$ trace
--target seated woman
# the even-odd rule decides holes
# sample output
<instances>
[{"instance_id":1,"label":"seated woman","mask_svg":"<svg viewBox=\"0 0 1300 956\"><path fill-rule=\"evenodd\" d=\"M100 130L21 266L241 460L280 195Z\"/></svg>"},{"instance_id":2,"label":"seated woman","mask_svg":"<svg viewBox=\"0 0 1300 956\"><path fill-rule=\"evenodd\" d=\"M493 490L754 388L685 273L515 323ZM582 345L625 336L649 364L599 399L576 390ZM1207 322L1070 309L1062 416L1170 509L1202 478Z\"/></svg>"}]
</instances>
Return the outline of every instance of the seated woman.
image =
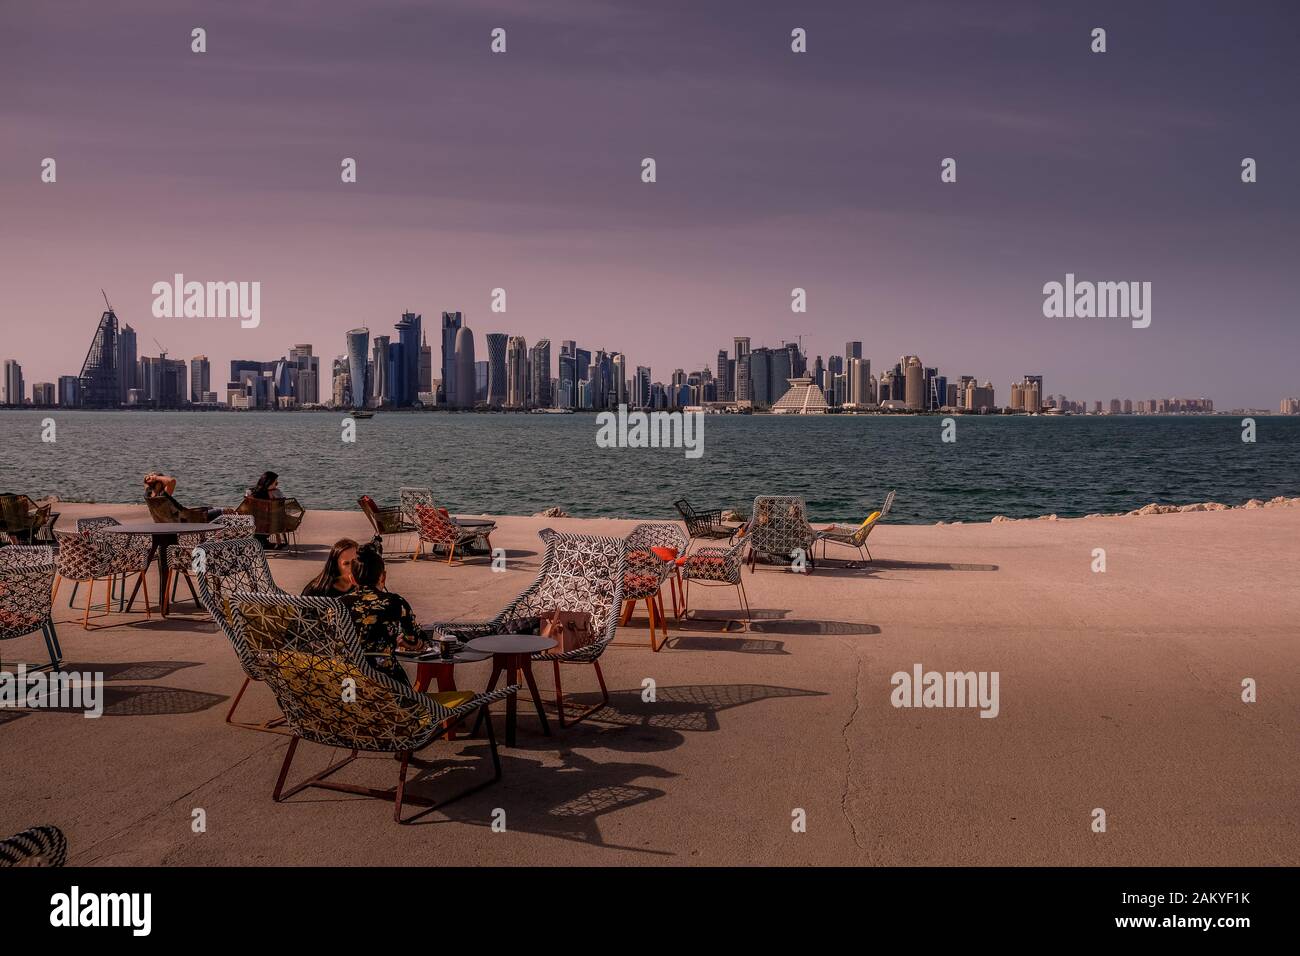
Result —
<instances>
[{"instance_id":1,"label":"seated woman","mask_svg":"<svg viewBox=\"0 0 1300 956\"><path fill-rule=\"evenodd\" d=\"M353 576L357 587L340 598L349 610L359 635L362 647L375 669L407 686L409 681L394 653L398 650L420 650L425 643L408 602L399 595L385 590L385 566L381 549L372 542L358 548L353 564Z\"/></svg>"},{"instance_id":2,"label":"seated woman","mask_svg":"<svg viewBox=\"0 0 1300 956\"><path fill-rule=\"evenodd\" d=\"M278 487L278 474L268 470L261 475L254 485L246 491L246 497L262 500L276 499L285 497ZM277 550L286 546L282 543L271 543L269 534L257 534L255 536L266 550Z\"/></svg>"},{"instance_id":3,"label":"seated woman","mask_svg":"<svg viewBox=\"0 0 1300 956\"><path fill-rule=\"evenodd\" d=\"M353 563L357 556L358 542L349 538L344 538L335 542L331 549L320 574L309 582L302 591L302 596L338 598L355 589L355 580L353 576Z\"/></svg>"}]
</instances>

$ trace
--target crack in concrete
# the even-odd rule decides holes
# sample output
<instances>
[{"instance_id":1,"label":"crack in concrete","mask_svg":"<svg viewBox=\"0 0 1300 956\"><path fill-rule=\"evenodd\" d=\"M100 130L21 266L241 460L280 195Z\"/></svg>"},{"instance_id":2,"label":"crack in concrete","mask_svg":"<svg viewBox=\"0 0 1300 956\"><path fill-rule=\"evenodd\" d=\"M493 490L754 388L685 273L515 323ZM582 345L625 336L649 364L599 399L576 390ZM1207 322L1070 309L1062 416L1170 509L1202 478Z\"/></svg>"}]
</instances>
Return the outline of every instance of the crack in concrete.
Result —
<instances>
[{"instance_id":1,"label":"crack in concrete","mask_svg":"<svg viewBox=\"0 0 1300 956\"><path fill-rule=\"evenodd\" d=\"M842 729L841 734L846 749L846 764L844 782L841 797L841 810L850 827L855 845L860 849L866 849L859 837L857 825L849 809L849 799L852 789L853 753L848 734L860 708L860 687L862 671L862 657L856 654L857 665L854 678L854 698L852 711Z\"/></svg>"},{"instance_id":2,"label":"crack in concrete","mask_svg":"<svg viewBox=\"0 0 1300 956\"><path fill-rule=\"evenodd\" d=\"M105 854L92 855L96 849L152 819L161 815L188 797L274 746L276 742L268 741L267 745L245 756L183 793L106 835L74 855L77 859L75 863L70 860L70 865L83 866L95 865Z\"/></svg>"}]
</instances>

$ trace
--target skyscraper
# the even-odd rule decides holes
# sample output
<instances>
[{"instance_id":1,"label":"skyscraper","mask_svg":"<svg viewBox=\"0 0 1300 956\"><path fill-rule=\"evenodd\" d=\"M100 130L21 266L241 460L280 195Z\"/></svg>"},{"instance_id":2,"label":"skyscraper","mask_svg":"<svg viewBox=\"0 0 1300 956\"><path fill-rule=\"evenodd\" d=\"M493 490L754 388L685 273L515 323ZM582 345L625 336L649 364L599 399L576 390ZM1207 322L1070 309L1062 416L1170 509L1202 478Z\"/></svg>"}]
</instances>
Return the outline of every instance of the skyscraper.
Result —
<instances>
[{"instance_id":1,"label":"skyscraper","mask_svg":"<svg viewBox=\"0 0 1300 956\"><path fill-rule=\"evenodd\" d=\"M504 332L487 333L488 371L487 404L491 407L498 408L505 404L507 393L506 356L508 337Z\"/></svg>"},{"instance_id":2,"label":"skyscraper","mask_svg":"<svg viewBox=\"0 0 1300 956\"><path fill-rule=\"evenodd\" d=\"M24 382L20 364L15 359L8 359L4 361L3 372L3 393L0 397L4 404L9 405L20 406L24 404L25 395Z\"/></svg>"},{"instance_id":3,"label":"skyscraper","mask_svg":"<svg viewBox=\"0 0 1300 956\"><path fill-rule=\"evenodd\" d=\"M368 388L368 365L369 329L364 327L353 329L346 333L346 353L348 360L350 379L350 407L355 408L364 408L367 402Z\"/></svg>"},{"instance_id":4,"label":"skyscraper","mask_svg":"<svg viewBox=\"0 0 1300 956\"><path fill-rule=\"evenodd\" d=\"M193 356L190 362L190 382L189 399L191 403L205 403L207 393L211 391L210 379L211 375L210 362L206 355Z\"/></svg>"},{"instance_id":5,"label":"skyscraper","mask_svg":"<svg viewBox=\"0 0 1300 956\"><path fill-rule=\"evenodd\" d=\"M140 386L137 355L137 339L135 331L128 323L120 328L116 346L116 366L119 383L119 403L125 404L129 391Z\"/></svg>"},{"instance_id":6,"label":"skyscraper","mask_svg":"<svg viewBox=\"0 0 1300 956\"><path fill-rule=\"evenodd\" d=\"M473 409L475 402L475 365L473 332L463 323L456 333L455 354L455 381L454 402L448 402L454 407L465 409Z\"/></svg>"},{"instance_id":7,"label":"skyscraper","mask_svg":"<svg viewBox=\"0 0 1300 956\"><path fill-rule=\"evenodd\" d=\"M293 346L289 353L289 362L297 370L294 379L294 395L300 405L319 405L319 358L314 356L312 344L300 343Z\"/></svg>"},{"instance_id":8,"label":"skyscraper","mask_svg":"<svg viewBox=\"0 0 1300 956\"><path fill-rule=\"evenodd\" d=\"M463 323L462 313L443 311L441 319L442 351L441 356L442 390L442 402L451 404L456 394L455 377L455 344L456 334Z\"/></svg>"},{"instance_id":9,"label":"skyscraper","mask_svg":"<svg viewBox=\"0 0 1300 956\"><path fill-rule=\"evenodd\" d=\"M526 404L528 393L528 359L526 342L523 336L510 336L507 343L507 386L506 407L521 408Z\"/></svg>"},{"instance_id":10,"label":"skyscraper","mask_svg":"<svg viewBox=\"0 0 1300 956\"><path fill-rule=\"evenodd\" d=\"M110 407L121 404L125 392L118 371L118 341L119 329L117 317L111 308L103 312L82 367L80 376L82 399L80 404L91 407Z\"/></svg>"},{"instance_id":11,"label":"skyscraper","mask_svg":"<svg viewBox=\"0 0 1300 956\"><path fill-rule=\"evenodd\" d=\"M537 341L530 352L530 404L539 408L551 407L550 383L551 379L550 339L543 338Z\"/></svg>"},{"instance_id":12,"label":"skyscraper","mask_svg":"<svg viewBox=\"0 0 1300 956\"><path fill-rule=\"evenodd\" d=\"M734 397L736 401L747 401L752 400L752 392L750 384L751 374L750 356L751 352L749 337L738 337L734 337L735 360L736 364L734 388Z\"/></svg>"},{"instance_id":13,"label":"skyscraper","mask_svg":"<svg viewBox=\"0 0 1300 956\"><path fill-rule=\"evenodd\" d=\"M903 369L905 384L905 403L908 410L922 410L925 406L925 370L918 356L906 356L903 361Z\"/></svg>"},{"instance_id":14,"label":"skyscraper","mask_svg":"<svg viewBox=\"0 0 1300 956\"><path fill-rule=\"evenodd\" d=\"M432 357L431 348L427 343L427 334L421 329L421 344L419 354L419 382L418 393L429 393L432 389Z\"/></svg>"},{"instance_id":15,"label":"skyscraper","mask_svg":"<svg viewBox=\"0 0 1300 956\"><path fill-rule=\"evenodd\" d=\"M862 341L850 341L846 343L844 358L845 356L845 367L847 368L851 363L852 359L859 359L863 358Z\"/></svg>"},{"instance_id":16,"label":"skyscraper","mask_svg":"<svg viewBox=\"0 0 1300 956\"><path fill-rule=\"evenodd\" d=\"M59 377L58 386L58 405L69 407L75 407L80 404L81 394L79 377L74 375L64 375Z\"/></svg>"},{"instance_id":17,"label":"skyscraper","mask_svg":"<svg viewBox=\"0 0 1300 956\"><path fill-rule=\"evenodd\" d=\"M370 385L368 399L370 403L378 406L383 404L390 397L389 376L389 360L390 336L379 335L372 338L371 351L372 358L370 364L372 378Z\"/></svg>"},{"instance_id":18,"label":"skyscraper","mask_svg":"<svg viewBox=\"0 0 1300 956\"><path fill-rule=\"evenodd\" d=\"M419 381L419 370L422 316L411 312L405 312L396 324L398 339L402 348L401 355L404 371L401 406L412 406L418 403ZM457 313L457 323L459 328L459 313Z\"/></svg>"},{"instance_id":19,"label":"skyscraper","mask_svg":"<svg viewBox=\"0 0 1300 956\"><path fill-rule=\"evenodd\" d=\"M576 367L576 357L572 348L573 342L565 342L562 346L559 358L559 367L557 407L564 408L575 408L577 404L577 393L578 379Z\"/></svg>"}]
</instances>

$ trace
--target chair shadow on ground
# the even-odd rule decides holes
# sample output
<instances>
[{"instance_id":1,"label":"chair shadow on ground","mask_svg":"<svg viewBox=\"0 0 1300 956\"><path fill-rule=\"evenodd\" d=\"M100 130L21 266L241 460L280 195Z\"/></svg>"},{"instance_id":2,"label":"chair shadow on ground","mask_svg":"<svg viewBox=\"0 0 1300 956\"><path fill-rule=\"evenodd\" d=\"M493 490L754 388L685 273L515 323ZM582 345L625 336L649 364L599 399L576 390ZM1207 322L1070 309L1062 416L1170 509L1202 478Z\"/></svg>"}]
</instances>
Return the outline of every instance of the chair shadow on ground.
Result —
<instances>
[{"instance_id":1,"label":"chair shadow on ground","mask_svg":"<svg viewBox=\"0 0 1300 956\"><path fill-rule=\"evenodd\" d=\"M603 815L658 799L666 791L639 781L674 778L676 774L652 763L629 761L598 761L576 751L582 748L598 748L629 753L649 753L681 745L685 732L707 732L719 730L717 714L735 707L781 697L822 696L823 692L756 684L690 685L657 688L654 702L643 701L641 689L612 692L610 702L586 720L552 737L541 736L527 705L521 701L519 746L501 749L502 781L447 803L409 821L415 826L458 823L490 827L498 810L504 809L506 830L661 856L675 855L645 846L624 846L605 840L598 824ZM481 740L460 739L449 746L440 742L412 759L406 792L412 804L443 801L487 778L490 771L488 748ZM365 760L371 767L366 779L371 783L393 772L390 755ZM291 798L287 803L359 798L317 790ZM570 698L577 706L598 701L596 694L575 694ZM499 714L494 718L498 734L504 732Z\"/></svg>"},{"instance_id":2,"label":"chair shadow on ground","mask_svg":"<svg viewBox=\"0 0 1300 956\"><path fill-rule=\"evenodd\" d=\"M64 672L87 673L101 673L105 681L133 680L138 681L159 680L185 668L201 666L201 662L187 661L149 661L108 663L98 662L74 662L64 661L60 669Z\"/></svg>"},{"instance_id":3,"label":"chair shadow on ground","mask_svg":"<svg viewBox=\"0 0 1300 956\"><path fill-rule=\"evenodd\" d=\"M1000 571L1000 566L992 564L978 564L939 562L917 562L881 559L877 559L868 563L867 567L879 570L929 570L952 571Z\"/></svg>"},{"instance_id":4,"label":"chair shadow on ground","mask_svg":"<svg viewBox=\"0 0 1300 956\"><path fill-rule=\"evenodd\" d=\"M181 688L129 684L103 687L99 690L103 717L132 717L188 714L202 712L230 698L226 696ZM29 714L60 713L84 714L86 707L40 707L26 710Z\"/></svg>"},{"instance_id":5,"label":"chair shadow on ground","mask_svg":"<svg viewBox=\"0 0 1300 956\"><path fill-rule=\"evenodd\" d=\"M788 654L784 642L756 638L751 635L872 635L882 633L878 626L863 622L791 619L786 617L788 610L755 608L751 610L748 631L730 631L725 628L737 620L744 624L737 612L723 610L693 611L680 623L680 632L671 632L665 646L675 649L688 650L727 650L744 653ZM714 627L698 628L689 626L702 623L707 625L718 624L716 630L721 636L714 638L692 638L682 631L706 630L713 631Z\"/></svg>"}]
</instances>

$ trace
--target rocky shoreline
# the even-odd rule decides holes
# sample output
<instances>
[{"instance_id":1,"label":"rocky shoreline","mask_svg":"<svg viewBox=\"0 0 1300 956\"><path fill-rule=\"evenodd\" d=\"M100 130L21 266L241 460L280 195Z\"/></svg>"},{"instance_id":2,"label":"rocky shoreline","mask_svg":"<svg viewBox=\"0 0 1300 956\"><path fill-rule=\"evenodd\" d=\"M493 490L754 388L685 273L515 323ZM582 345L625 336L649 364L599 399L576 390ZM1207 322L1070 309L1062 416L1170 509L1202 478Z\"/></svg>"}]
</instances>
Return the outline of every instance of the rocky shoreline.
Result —
<instances>
[{"instance_id":1,"label":"rocky shoreline","mask_svg":"<svg viewBox=\"0 0 1300 956\"><path fill-rule=\"evenodd\" d=\"M1135 517L1175 513L1206 512L1236 510L1252 510L1285 507L1300 507L1300 497L1289 498L1284 496L1279 496L1267 501L1253 498L1240 505L1229 505L1218 502L1203 502L1179 505L1151 503L1139 508L1127 512L1106 514L1094 513L1083 516L1084 519L1115 517ZM1022 521L1049 521L1062 520L1056 513L1029 518L1014 518L1003 515L994 516L989 523L1006 523ZM961 524L964 522L940 522L936 525Z\"/></svg>"}]
</instances>

